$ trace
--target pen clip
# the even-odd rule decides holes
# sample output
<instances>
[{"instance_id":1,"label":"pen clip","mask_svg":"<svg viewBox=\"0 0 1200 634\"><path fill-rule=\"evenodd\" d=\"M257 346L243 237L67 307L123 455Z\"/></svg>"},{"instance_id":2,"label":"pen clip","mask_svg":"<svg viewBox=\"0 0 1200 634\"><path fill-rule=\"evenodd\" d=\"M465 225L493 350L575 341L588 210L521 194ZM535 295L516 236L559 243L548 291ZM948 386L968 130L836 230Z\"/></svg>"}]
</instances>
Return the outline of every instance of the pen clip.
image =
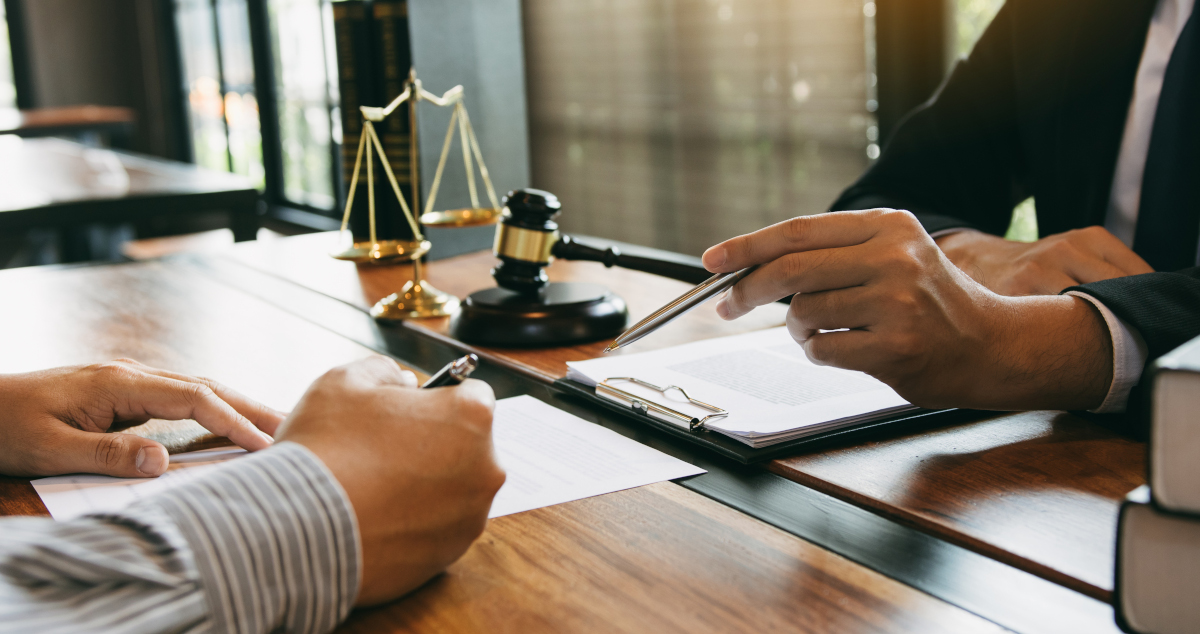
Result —
<instances>
[{"instance_id":1,"label":"pen clip","mask_svg":"<svg viewBox=\"0 0 1200 634\"><path fill-rule=\"evenodd\" d=\"M634 377L611 377L598 383L596 387L597 394L610 400L630 406L633 410L656 419L687 427L691 431L701 430L711 420L728 417L729 411L691 397L683 388L673 385L662 387ZM609 382L626 381L655 391L664 395L673 390L679 392L690 404L713 413L702 417L695 417L659 403L647 399L616 387Z\"/></svg>"}]
</instances>

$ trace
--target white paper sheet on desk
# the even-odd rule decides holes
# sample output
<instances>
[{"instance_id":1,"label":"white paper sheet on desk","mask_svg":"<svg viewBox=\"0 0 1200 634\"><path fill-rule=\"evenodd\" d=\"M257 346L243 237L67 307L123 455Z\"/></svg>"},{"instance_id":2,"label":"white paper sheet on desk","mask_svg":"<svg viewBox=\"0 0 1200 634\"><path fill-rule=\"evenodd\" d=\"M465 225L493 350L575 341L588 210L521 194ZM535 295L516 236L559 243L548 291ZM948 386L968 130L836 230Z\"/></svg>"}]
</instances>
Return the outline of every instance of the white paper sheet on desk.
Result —
<instances>
[{"instance_id":1,"label":"white paper sheet on desk","mask_svg":"<svg viewBox=\"0 0 1200 634\"><path fill-rule=\"evenodd\" d=\"M705 471L600 426L588 422L526 395L498 401L493 424L493 436L498 460L507 472L507 479L494 501L489 516L496 517L664 481L700 474ZM139 500L169 490L247 453L240 449L223 448L174 455L167 473L155 479L126 479L92 475L59 476L34 480L33 486L54 518L64 520L87 514L120 509Z\"/></svg>"},{"instance_id":2,"label":"white paper sheet on desk","mask_svg":"<svg viewBox=\"0 0 1200 634\"><path fill-rule=\"evenodd\" d=\"M858 423L915 408L885 384L864 373L814 365L783 327L703 341L648 352L617 355L569 364L568 379L593 386L600 380L616 377L633 377L661 386L680 386L692 397L729 411L729 417L712 421L708 427L755 446ZM710 413L660 393L628 383L616 386L654 402L670 403L678 410L701 417Z\"/></svg>"},{"instance_id":3,"label":"white paper sheet on desk","mask_svg":"<svg viewBox=\"0 0 1200 634\"><path fill-rule=\"evenodd\" d=\"M507 473L507 480L496 497L489 515L495 517L645 485L705 473L702 469L639 443L601 426L590 423L529 396L519 396L498 402L493 428L494 440L499 461Z\"/></svg>"},{"instance_id":4,"label":"white paper sheet on desk","mask_svg":"<svg viewBox=\"0 0 1200 634\"><path fill-rule=\"evenodd\" d=\"M48 477L31 481L32 485L53 517L59 520L67 520L87 514L117 510L153 495L167 491L181 484L191 481L248 453L241 448L218 448L171 455L167 473L157 478L120 478L97 475L75 475Z\"/></svg>"}]
</instances>

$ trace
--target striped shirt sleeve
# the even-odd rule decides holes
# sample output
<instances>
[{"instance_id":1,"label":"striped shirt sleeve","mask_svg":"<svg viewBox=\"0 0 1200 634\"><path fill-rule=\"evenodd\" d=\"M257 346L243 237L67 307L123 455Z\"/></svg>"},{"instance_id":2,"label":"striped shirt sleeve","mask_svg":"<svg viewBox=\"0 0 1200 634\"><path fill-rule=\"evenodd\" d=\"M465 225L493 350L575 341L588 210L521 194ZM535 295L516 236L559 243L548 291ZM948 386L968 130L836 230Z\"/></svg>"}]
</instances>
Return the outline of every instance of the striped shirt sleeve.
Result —
<instances>
[{"instance_id":1,"label":"striped shirt sleeve","mask_svg":"<svg viewBox=\"0 0 1200 634\"><path fill-rule=\"evenodd\" d=\"M349 613L358 591L362 555L354 512L341 486L320 460L303 446L285 442L122 511L62 522L39 518L0 519L0 632L246 632L328 632Z\"/></svg>"}]
</instances>

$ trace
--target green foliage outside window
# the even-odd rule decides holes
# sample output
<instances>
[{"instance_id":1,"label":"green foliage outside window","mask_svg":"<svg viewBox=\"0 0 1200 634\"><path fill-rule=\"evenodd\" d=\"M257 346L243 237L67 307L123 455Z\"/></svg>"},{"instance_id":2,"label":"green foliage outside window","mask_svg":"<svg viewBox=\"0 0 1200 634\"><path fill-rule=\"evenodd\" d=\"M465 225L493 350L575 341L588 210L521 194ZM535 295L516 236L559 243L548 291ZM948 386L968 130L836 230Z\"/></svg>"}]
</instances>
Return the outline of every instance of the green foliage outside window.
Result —
<instances>
[{"instance_id":1,"label":"green foliage outside window","mask_svg":"<svg viewBox=\"0 0 1200 634\"><path fill-rule=\"evenodd\" d=\"M955 58L967 55L976 42L1003 4L1004 0L955 0L956 41Z\"/></svg>"}]
</instances>

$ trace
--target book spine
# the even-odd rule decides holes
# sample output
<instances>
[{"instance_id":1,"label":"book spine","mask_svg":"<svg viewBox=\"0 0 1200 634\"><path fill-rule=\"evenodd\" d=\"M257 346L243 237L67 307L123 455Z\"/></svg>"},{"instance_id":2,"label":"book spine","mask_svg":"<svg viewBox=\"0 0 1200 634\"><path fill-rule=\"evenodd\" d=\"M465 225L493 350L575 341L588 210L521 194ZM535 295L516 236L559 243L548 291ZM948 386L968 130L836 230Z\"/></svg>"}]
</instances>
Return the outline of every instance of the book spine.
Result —
<instances>
[{"instance_id":1,"label":"book spine","mask_svg":"<svg viewBox=\"0 0 1200 634\"><path fill-rule=\"evenodd\" d=\"M391 0L377 0L374 10L378 33L382 71L382 85L388 102L402 92L411 67L407 11L407 2ZM410 131L408 105L406 104L380 125L380 135L394 172L401 185L410 184L409 163L409 137Z\"/></svg>"},{"instance_id":2,"label":"book spine","mask_svg":"<svg viewBox=\"0 0 1200 634\"><path fill-rule=\"evenodd\" d=\"M1120 506L1118 517L1117 537L1115 547L1115 553L1114 588L1112 596L1112 603L1114 610L1114 618L1118 626L1123 632L1134 633L1126 617L1123 574L1124 570L1123 559L1124 542L1127 535L1126 528L1126 515L1132 506L1147 503L1149 496L1148 488L1144 485L1129 493Z\"/></svg>"},{"instance_id":3,"label":"book spine","mask_svg":"<svg viewBox=\"0 0 1200 634\"><path fill-rule=\"evenodd\" d=\"M375 0L372 7L375 57L378 61L378 85L383 96L379 105L386 105L403 91L411 66L411 51L406 0ZM409 107L407 102L376 126L389 165L414 216L420 216L420 209L413 206L413 185L410 175L410 140ZM383 192L376 188L377 224L390 236L411 240L412 234L402 209L390 186L385 180L381 180L384 186ZM377 174L382 179L386 179L379 164Z\"/></svg>"},{"instance_id":4,"label":"book spine","mask_svg":"<svg viewBox=\"0 0 1200 634\"><path fill-rule=\"evenodd\" d=\"M361 0L350 0L332 4L343 138L342 147L343 189L348 192L354 171L358 147L363 129L360 105L372 103L372 58L369 44L368 3ZM358 190L355 194L355 208L351 218L351 228L357 240L366 239L368 223L365 174L361 174Z\"/></svg>"},{"instance_id":5,"label":"book spine","mask_svg":"<svg viewBox=\"0 0 1200 634\"><path fill-rule=\"evenodd\" d=\"M1196 468L1194 459L1200 440L1193 431L1195 422L1200 422L1200 391L1195 386L1200 384L1200 337L1196 337L1159 358L1151 367L1150 424L1147 458L1148 481L1151 487L1153 504L1169 512L1200 516L1200 500L1192 486L1200 469Z\"/></svg>"}]
</instances>

